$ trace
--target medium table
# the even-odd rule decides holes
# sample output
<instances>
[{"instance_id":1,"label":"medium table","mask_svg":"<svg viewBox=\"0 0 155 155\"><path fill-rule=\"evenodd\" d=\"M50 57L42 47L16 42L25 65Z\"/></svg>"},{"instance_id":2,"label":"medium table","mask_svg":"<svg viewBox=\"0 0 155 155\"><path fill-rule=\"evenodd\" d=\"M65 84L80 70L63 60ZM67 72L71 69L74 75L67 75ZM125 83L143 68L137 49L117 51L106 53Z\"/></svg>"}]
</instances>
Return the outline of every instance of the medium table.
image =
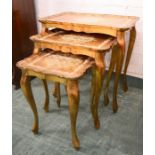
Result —
<instances>
[{"instance_id":1,"label":"medium table","mask_svg":"<svg viewBox=\"0 0 155 155\"><path fill-rule=\"evenodd\" d=\"M41 49L51 49L56 52L61 53L71 53L75 55L82 55L93 58L95 61L95 65L93 68L92 84L91 99L91 108L93 115L95 119L94 121L95 127L96 128L98 129L100 127L100 123L98 115L98 106L100 94L102 89L102 85L105 69L104 57L106 52L110 50L116 43L116 38L107 35L101 34L93 34L79 33L71 31L65 31L61 29L54 29L50 31L45 35L38 34L38 35L31 36L30 39L33 40L35 48L34 49L33 53L34 55L38 53ZM47 89L45 89L46 97L47 98L49 98L48 95ZM44 84L44 88L46 88L47 87L45 81ZM60 107L60 100L59 98L59 103L57 102ZM44 63L47 65L48 62ZM59 62L56 64L59 65ZM47 110L48 112L48 108L46 108Z\"/></svg>"}]
</instances>

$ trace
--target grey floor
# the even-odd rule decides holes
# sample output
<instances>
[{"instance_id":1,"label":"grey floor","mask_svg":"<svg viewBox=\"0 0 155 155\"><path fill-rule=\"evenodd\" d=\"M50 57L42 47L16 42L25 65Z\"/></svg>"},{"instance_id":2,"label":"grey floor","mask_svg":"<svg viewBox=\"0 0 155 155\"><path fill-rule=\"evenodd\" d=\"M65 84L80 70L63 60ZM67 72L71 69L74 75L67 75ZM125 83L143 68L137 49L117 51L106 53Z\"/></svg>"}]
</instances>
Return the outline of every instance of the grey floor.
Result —
<instances>
[{"instance_id":1,"label":"grey floor","mask_svg":"<svg viewBox=\"0 0 155 155\"><path fill-rule=\"evenodd\" d=\"M129 87L128 93L124 93L119 87L118 101L119 105L119 111L115 114L112 113L111 103L106 107L103 106L103 96L101 96L99 107L99 112L101 127L99 130L94 130L92 118L90 111L90 76L86 76L83 80L80 81L80 101L78 117L77 124L77 129L81 145L81 149L79 151L75 151L71 146L70 124L68 108L68 103L67 96L65 90L63 86L61 88L61 92L62 100L60 110L56 105L54 97L50 95L50 113L46 113L42 110L44 98L44 92L40 81L36 79L33 80L32 83L33 90L37 105L39 114L39 119L40 132L38 135L34 135L31 131L33 116L29 106L26 101L20 89L18 90L13 90L13 115L13 130L12 132L13 136L12 140L13 146L13 155L142 155L143 147L143 90L133 87ZM52 85L49 82L49 91L51 92ZM112 93L112 86L110 89L110 100Z\"/></svg>"}]
</instances>

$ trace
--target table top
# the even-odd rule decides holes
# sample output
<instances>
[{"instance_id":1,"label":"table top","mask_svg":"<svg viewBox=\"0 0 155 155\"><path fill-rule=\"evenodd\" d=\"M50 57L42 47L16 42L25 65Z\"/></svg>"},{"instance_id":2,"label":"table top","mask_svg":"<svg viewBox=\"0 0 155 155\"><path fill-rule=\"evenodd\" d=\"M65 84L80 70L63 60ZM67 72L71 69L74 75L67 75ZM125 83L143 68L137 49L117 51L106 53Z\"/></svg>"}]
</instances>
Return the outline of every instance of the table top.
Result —
<instances>
[{"instance_id":1,"label":"table top","mask_svg":"<svg viewBox=\"0 0 155 155\"><path fill-rule=\"evenodd\" d=\"M53 29L52 31L45 35L40 35L40 34L32 36L33 37L29 38L35 42L37 42L44 43L42 42L49 43L52 48L52 44L54 47L57 46L61 46L60 51L62 47L67 47L73 49L78 47L78 48L82 50L82 49L86 49L98 51L103 51L109 49L116 41L116 39L114 37L106 35L100 34L89 34L80 32L80 33L75 32L71 31L66 31L59 29Z\"/></svg>"},{"instance_id":2,"label":"table top","mask_svg":"<svg viewBox=\"0 0 155 155\"><path fill-rule=\"evenodd\" d=\"M62 13L56 14L54 15L39 19L39 21L46 24L46 23L51 24L64 24L67 26L71 26L73 27L77 25L86 26L107 27L113 29L119 30L123 30L128 29L134 26L136 22L139 18L134 16L124 16L120 15L104 14L98 14L86 13L68 12L64 12ZM70 29L72 29L71 27Z\"/></svg>"},{"instance_id":3,"label":"table top","mask_svg":"<svg viewBox=\"0 0 155 155\"><path fill-rule=\"evenodd\" d=\"M18 62L17 65L20 68L24 70L29 70L44 74L49 75L54 75L60 77L72 79L75 79L81 77L86 71L89 68L94 64L94 60L89 57L83 56L77 56L77 55L61 53L55 52L51 50L46 50L43 52L41 52L37 54L34 54Z\"/></svg>"}]
</instances>

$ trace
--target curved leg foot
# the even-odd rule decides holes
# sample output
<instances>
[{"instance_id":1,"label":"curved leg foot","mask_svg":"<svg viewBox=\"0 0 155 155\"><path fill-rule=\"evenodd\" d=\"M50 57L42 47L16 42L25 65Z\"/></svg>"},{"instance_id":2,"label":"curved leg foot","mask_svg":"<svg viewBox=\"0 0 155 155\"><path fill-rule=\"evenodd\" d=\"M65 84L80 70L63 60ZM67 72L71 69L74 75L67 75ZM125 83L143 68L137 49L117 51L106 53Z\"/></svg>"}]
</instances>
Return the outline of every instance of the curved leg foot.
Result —
<instances>
[{"instance_id":1,"label":"curved leg foot","mask_svg":"<svg viewBox=\"0 0 155 155\"><path fill-rule=\"evenodd\" d=\"M114 101L113 99L113 108L112 106L113 109L113 113L116 113L118 110L118 106L116 98Z\"/></svg>"},{"instance_id":2,"label":"curved leg foot","mask_svg":"<svg viewBox=\"0 0 155 155\"><path fill-rule=\"evenodd\" d=\"M81 149L80 148L80 142L78 138L79 137L72 139L72 146L77 150Z\"/></svg>"},{"instance_id":3,"label":"curved leg foot","mask_svg":"<svg viewBox=\"0 0 155 155\"><path fill-rule=\"evenodd\" d=\"M131 57L133 49L133 47L135 42L136 34L136 30L134 26L130 31L130 38L129 45L126 58L124 70L122 87L125 93L128 89L126 75L127 70Z\"/></svg>"},{"instance_id":4,"label":"curved leg foot","mask_svg":"<svg viewBox=\"0 0 155 155\"><path fill-rule=\"evenodd\" d=\"M49 110L49 95L48 90L47 81L46 80L42 80L44 89L45 91L45 99L44 108L45 112L48 112Z\"/></svg>"},{"instance_id":5,"label":"curved leg foot","mask_svg":"<svg viewBox=\"0 0 155 155\"><path fill-rule=\"evenodd\" d=\"M77 134L76 127L76 123L78 111L79 100L79 96L78 81L76 81L68 80L67 83L67 89L69 104L70 117L71 123L72 140L72 144L75 149L79 149L80 148L80 144Z\"/></svg>"},{"instance_id":6,"label":"curved leg foot","mask_svg":"<svg viewBox=\"0 0 155 155\"><path fill-rule=\"evenodd\" d=\"M36 134L38 133L38 128L39 124L38 115L37 109L34 99L31 88L30 81L30 77L26 76L23 72L20 82L22 91L23 91L23 93L25 96L32 110L34 117L34 121L32 131L35 135Z\"/></svg>"},{"instance_id":7,"label":"curved leg foot","mask_svg":"<svg viewBox=\"0 0 155 155\"><path fill-rule=\"evenodd\" d=\"M104 92L104 104L106 107L109 103L109 97L107 92Z\"/></svg>"},{"instance_id":8,"label":"curved leg foot","mask_svg":"<svg viewBox=\"0 0 155 155\"><path fill-rule=\"evenodd\" d=\"M122 88L124 92L127 92L128 91L128 87L127 83L126 74L124 78L123 76L123 83Z\"/></svg>"},{"instance_id":9,"label":"curved leg foot","mask_svg":"<svg viewBox=\"0 0 155 155\"><path fill-rule=\"evenodd\" d=\"M57 97L57 88L59 83L56 83L55 81L54 86L52 93L55 98Z\"/></svg>"}]
</instances>

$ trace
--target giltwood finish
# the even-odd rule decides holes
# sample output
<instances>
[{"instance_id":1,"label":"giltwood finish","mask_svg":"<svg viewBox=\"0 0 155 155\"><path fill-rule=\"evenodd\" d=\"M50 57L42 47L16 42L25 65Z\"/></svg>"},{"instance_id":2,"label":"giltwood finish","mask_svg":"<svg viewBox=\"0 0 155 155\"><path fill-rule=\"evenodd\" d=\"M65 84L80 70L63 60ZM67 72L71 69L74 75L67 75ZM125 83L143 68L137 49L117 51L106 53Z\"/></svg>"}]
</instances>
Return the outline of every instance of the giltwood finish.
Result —
<instances>
[{"instance_id":1,"label":"giltwood finish","mask_svg":"<svg viewBox=\"0 0 155 155\"><path fill-rule=\"evenodd\" d=\"M48 112L49 110L49 95L48 90L47 81L46 80L42 80L42 81L44 87L45 95L45 99L44 108L45 112Z\"/></svg>"},{"instance_id":2,"label":"giltwood finish","mask_svg":"<svg viewBox=\"0 0 155 155\"><path fill-rule=\"evenodd\" d=\"M53 90L53 94L52 92L53 96L57 99L57 104L60 109L61 97L60 88L60 84L59 83L55 83L55 86Z\"/></svg>"},{"instance_id":3,"label":"giltwood finish","mask_svg":"<svg viewBox=\"0 0 155 155\"><path fill-rule=\"evenodd\" d=\"M74 80L67 80L67 89L69 104L70 118L71 122L71 126L72 140L73 147L76 149L79 149L80 148L80 144L77 134L76 127L76 123L78 111L79 101L79 93L78 82Z\"/></svg>"},{"instance_id":4,"label":"giltwood finish","mask_svg":"<svg viewBox=\"0 0 155 155\"><path fill-rule=\"evenodd\" d=\"M117 104L117 96L118 82L121 71L122 67L123 60L121 59L124 59L125 48L124 47L125 43L124 36L122 36L125 32L126 31L131 29L129 47L127 53L127 57L125 63L124 73L123 78L123 90L127 92L127 88L126 73L131 56L134 43L136 30L135 29L135 24L139 17L129 16L112 15L108 14L99 14L83 13L69 12L65 12L63 13L62 13L46 17L39 20L44 28L52 28L50 27L60 28L66 30L71 30L77 32L94 33L107 34L116 37L120 48L122 48L118 51L120 52L117 63L116 72L116 76L114 81L113 104L113 111L116 112L118 107ZM114 64L111 61L111 68L110 66L109 72L112 72ZM105 99L105 105L108 101L108 99L106 96ZM110 73L108 73L108 78L110 78ZM124 45L122 45L122 41L123 43ZM106 84L106 88L108 84ZM92 55L94 55L93 52ZM121 40L120 38L121 35ZM107 82L109 81L108 79Z\"/></svg>"},{"instance_id":5,"label":"giltwood finish","mask_svg":"<svg viewBox=\"0 0 155 155\"><path fill-rule=\"evenodd\" d=\"M116 70L115 78L114 83L113 98L112 104L113 106L113 111L114 113L117 112L118 109L117 98L118 84L122 68L124 58L125 52L125 32L118 31L117 36L117 41L120 48L119 49L119 56L118 58L120 59L117 59Z\"/></svg>"},{"instance_id":6,"label":"giltwood finish","mask_svg":"<svg viewBox=\"0 0 155 155\"><path fill-rule=\"evenodd\" d=\"M91 57L95 59L96 67L95 79L96 78L97 78L96 87L95 87L97 95L95 95L95 99L93 100L93 104L98 105L98 103L100 95L99 95L101 90L100 90L102 87L102 81L99 81L102 79L103 80L105 70L104 57L104 53L102 52L88 51L83 54L82 48L81 50L79 50L75 52L74 50L68 51L66 50L67 53L72 52L70 53L78 55L81 54L86 55ZM60 98L60 87L59 83L54 84L56 85L55 89L54 90L54 95L57 97L58 94ZM34 49L35 53L34 53L35 55L37 50L39 53L39 48L37 47L47 48L44 44L44 46L39 45L43 43L40 43L34 42L36 48ZM50 50L51 49L54 47L49 43L45 45L50 46ZM57 105L60 106L60 103ZM99 116L95 116L96 118ZM98 112L96 111L95 111L96 113Z\"/></svg>"},{"instance_id":7,"label":"giltwood finish","mask_svg":"<svg viewBox=\"0 0 155 155\"><path fill-rule=\"evenodd\" d=\"M135 41L136 35L136 31L135 27L131 27L133 28L130 30L130 36L129 45L126 58L125 65L123 73L124 73L123 76L123 90L126 92L128 89L126 75L127 70L131 57L133 49L133 48Z\"/></svg>"},{"instance_id":8,"label":"giltwood finish","mask_svg":"<svg viewBox=\"0 0 155 155\"><path fill-rule=\"evenodd\" d=\"M58 77L54 76L45 75L41 73L34 72L34 71L29 70L27 71L22 71L23 73L21 79L21 87L24 94L31 108L34 115L34 121L32 131L35 134L39 133L38 132L39 122L37 110L36 106L32 92L29 79L31 75L32 76L35 76L41 79L45 82L46 79L47 80L53 80L51 81L58 83L56 82L62 83L67 85L67 90L69 101L69 107L71 123L72 142L74 149L79 149L80 145L76 130L76 122L78 110L79 98L78 81L76 80L71 80ZM46 109L47 108L46 110L48 110L47 105ZM45 83L43 84L47 85Z\"/></svg>"},{"instance_id":9,"label":"giltwood finish","mask_svg":"<svg viewBox=\"0 0 155 155\"><path fill-rule=\"evenodd\" d=\"M39 35L41 34L32 36L29 38L34 41L37 45L38 46L42 47L45 46L51 48L55 51L72 52L79 52L80 49L82 53L89 52L95 53L98 52L104 52L105 50L109 50L114 43L116 43L116 39L113 37L107 35L99 34L93 34L79 33L71 31L66 31L58 29L53 29L53 30L48 33L49 34Z\"/></svg>"},{"instance_id":10,"label":"giltwood finish","mask_svg":"<svg viewBox=\"0 0 155 155\"><path fill-rule=\"evenodd\" d=\"M79 93L78 84L78 80L73 80L61 78L59 77L46 75L32 71L28 70L29 71L21 71L23 72L21 80L21 87L24 94L31 108L34 115L34 121L32 130L34 134L37 134L38 132L39 122L37 110L36 106L32 92L29 79L31 75L32 76L35 76L41 79L43 79L43 82L45 82L45 80L52 80L52 81L57 83L58 82L66 85L67 89L68 96L69 102L69 107L71 123L72 142L73 146L75 149L79 149L80 147L80 143L77 134L76 127L76 123L78 111L79 99ZM94 121L95 122L99 122L99 118L95 116L97 116L97 111L95 111L95 115L93 115ZM97 104L94 104L94 109L97 109ZM44 109L48 110L48 106Z\"/></svg>"},{"instance_id":11,"label":"giltwood finish","mask_svg":"<svg viewBox=\"0 0 155 155\"><path fill-rule=\"evenodd\" d=\"M96 33L109 34L113 36L116 36L117 34L117 30L119 30L123 31L128 29L134 26L138 18L133 16L122 16L118 15L102 14L83 13L69 12L63 12L65 13L61 13L46 17L39 20L42 23L43 27L49 28L53 27L60 28L66 30L72 30L76 32Z\"/></svg>"},{"instance_id":12,"label":"giltwood finish","mask_svg":"<svg viewBox=\"0 0 155 155\"><path fill-rule=\"evenodd\" d=\"M125 34L124 34L125 32L118 31L117 34L117 39L118 45L115 46L112 52L112 57L111 61L108 75L106 83L106 88L104 94L104 99L105 105L108 105L109 101L108 92L109 83L111 78L112 72L114 68L115 64L116 66L116 70L114 82L113 99L112 104L113 112L116 113L118 109L117 99L118 83L120 76L122 68L125 52Z\"/></svg>"},{"instance_id":13,"label":"giltwood finish","mask_svg":"<svg viewBox=\"0 0 155 155\"><path fill-rule=\"evenodd\" d=\"M118 44L114 46L112 50L112 52L110 64L108 74L106 78L104 92L104 105L107 106L109 102L108 92L109 90L109 84L111 79L112 73L116 65L118 59L119 53L119 48Z\"/></svg>"},{"instance_id":14,"label":"giltwood finish","mask_svg":"<svg viewBox=\"0 0 155 155\"><path fill-rule=\"evenodd\" d=\"M34 116L34 121L32 129L32 132L35 134L39 133L38 132L39 122L37 109L34 98L32 93L30 81L30 77L26 75L26 72L24 71L22 71L22 74L20 82L21 88L31 108Z\"/></svg>"},{"instance_id":15,"label":"giltwood finish","mask_svg":"<svg viewBox=\"0 0 155 155\"><path fill-rule=\"evenodd\" d=\"M35 102L32 92L31 88L30 79L31 76L40 78L41 79L44 85L45 94L46 94L44 109L47 111L49 110L49 98L46 80L49 80L54 82L57 84L61 83L65 85L67 90L68 97L69 103L69 107L71 124L72 144L75 149L79 149L80 147L80 143L77 134L76 127L76 123L78 111L79 99L79 95L78 80L83 76L86 71L86 69L89 69L94 63L94 61L87 58L87 61L84 61L85 59L80 62L79 63L83 62L84 67L81 66L82 71L81 71L79 76L78 72L75 76L74 74L75 79L61 77L54 75L50 75L49 73L45 74L46 71L41 72L42 68L42 67L46 67L45 62L46 63L49 63L45 60L44 59L45 63L40 62L41 60L42 62L46 55L50 57L48 54L42 54L43 56L41 57L40 54L39 52L37 57L36 54L31 56L31 57L24 59L26 60L18 63L17 62L17 66L22 70L22 75L20 83L21 85L22 90L31 108L34 116L34 121L32 130L34 134L38 134L39 122L37 108ZM95 101L93 105L94 109L94 111L92 111L96 129L97 128L99 128L99 120L97 110L97 103L99 103ZM32 65L40 66L41 68L37 70L37 66L33 71L34 66ZM97 61L100 65L101 64L99 59L100 59L97 55ZM97 88L102 86L100 84L96 84ZM92 91L97 91L97 89ZM32 60L34 61L32 63L31 59ZM75 58L75 62L76 64L76 60ZM43 58L42 59L39 59L39 58ZM55 57L51 58L54 59L54 58ZM99 76L98 73L97 76ZM98 97L99 96L95 97L98 98ZM77 70L76 68L75 71Z\"/></svg>"},{"instance_id":16,"label":"giltwood finish","mask_svg":"<svg viewBox=\"0 0 155 155\"><path fill-rule=\"evenodd\" d=\"M100 127L100 123L98 115L98 108L99 100L102 88L103 79L105 71L105 66L104 61L101 61L104 59L104 55L106 54L99 55L101 54L97 54L96 57L96 65L92 70L93 74L92 77L92 81L91 98L91 110L94 120L94 127L97 129L101 128Z\"/></svg>"},{"instance_id":17,"label":"giltwood finish","mask_svg":"<svg viewBox=\"0 0 155 155\"><path fill-rule=\"evenodd\" d=\"M55 51L61 51L65 53L70 53L80 55L78 54L85 55L91 57L95 59L97 71L100 72L100 73L102 76L105 68L103 64L104 64L104 60L103 53L110 49L116 42L116 40L112 37L107 36L99 34L86 34L82 33L68 32L60 30L52 30L55 32L51 32L48 34L31 36L33 37L30 38L34 41L35 47L40 48L49 48L54 50ZM60 85L57 83L55 86L53 93L54 96L59 96L60 99ZM99 95L97 96L96 94L95 99L97 103L98 101ZM100 76L97 76L98 80L100 80ZM99 90L96 90L100 92L100 87ZM59 104L58 104L59 106L61 105Z\"/></svg>"}]
</instances>

